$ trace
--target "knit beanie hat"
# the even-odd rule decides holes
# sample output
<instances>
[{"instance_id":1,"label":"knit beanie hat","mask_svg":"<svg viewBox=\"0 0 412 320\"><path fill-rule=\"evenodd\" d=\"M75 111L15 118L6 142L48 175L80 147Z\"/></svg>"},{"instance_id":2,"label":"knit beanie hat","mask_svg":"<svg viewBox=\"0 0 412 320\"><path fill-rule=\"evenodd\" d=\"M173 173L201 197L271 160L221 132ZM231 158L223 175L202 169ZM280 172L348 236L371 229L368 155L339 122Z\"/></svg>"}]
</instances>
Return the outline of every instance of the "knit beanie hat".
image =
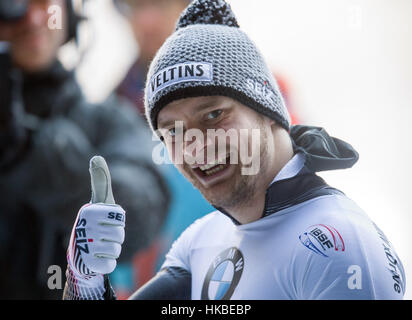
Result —
<instances>
[{"instance_id":1,"label":"knit beanie hat","mask_svg":"<svg viewBox=\"0 0 412 320\"><path fill-rule=\"evenodd\" d=\"M169 37L158 51L151 64L148 72L145 93L145 104L146 116L152 129L157 131L157 117L160 110L168 104L179 99L192 97L217 95L230 97L264 115L274 120L285 129L289 130L290 118L277 84L257 47L240 28L229 5L224 0L194 0L183 12L178 20L175 32Z\"/></svg>"}]
</instances>

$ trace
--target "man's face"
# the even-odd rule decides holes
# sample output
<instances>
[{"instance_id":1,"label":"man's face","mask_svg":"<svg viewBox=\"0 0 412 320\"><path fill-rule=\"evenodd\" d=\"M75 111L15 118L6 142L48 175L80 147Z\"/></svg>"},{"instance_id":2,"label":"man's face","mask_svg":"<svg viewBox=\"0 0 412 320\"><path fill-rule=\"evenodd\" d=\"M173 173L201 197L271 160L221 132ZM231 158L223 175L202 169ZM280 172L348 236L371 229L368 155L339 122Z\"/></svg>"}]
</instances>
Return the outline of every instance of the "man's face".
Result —
<instances>
[{"instance_id":1,"label":"man's face","mask_svg":"<svg viewBox=\"0 0 412 320\"><path fill-rule=\"evenodd\" d=\"M128 3L131 9L128 18L139 47L139 53L141 58L146 62L151 60L166 39L174 30L176 22L180 14L187 5L189 3L184 0L123 0Z\"/></svg>"},{"instance_id":2,"label":"man's face","mask_svg":"<svg viewBox=\"0 0 412 320\"><path fill-rule=\"evenodd\" d=\"M254 196L255 192L259 192L267 187L265 174L269 172L272 166L274 157L272 129L275 124L272 120L261 115L253 110L230 98L221 96L212 96L181 99L173 102L164 107L158 114L158 128L165 141L166 147L174 164L189 181L197 188L212 205L226 209L233 208L246 202ZM244 169L258 165L258 169L253 172Z\"/></svg>"},{"instance_id":3,"label":"man's face","mask_svg":"<svg viewBox=\"0 0 412 320\"><path fill-rule=\"evenodd\" d=\"M17 21L4 23L1 24L2 32L0 32L0 38L9 42L11 46L11 55L15 65L27 72L34 72L44 70L55 60L59 47L63 44L66 37L66 7L65 0L30 0L27 11L24 17ZM61 7L62 29L52 29L48 27L48 22L51 15L47 10L54 5Z\"/></svg>"}]
</instances>

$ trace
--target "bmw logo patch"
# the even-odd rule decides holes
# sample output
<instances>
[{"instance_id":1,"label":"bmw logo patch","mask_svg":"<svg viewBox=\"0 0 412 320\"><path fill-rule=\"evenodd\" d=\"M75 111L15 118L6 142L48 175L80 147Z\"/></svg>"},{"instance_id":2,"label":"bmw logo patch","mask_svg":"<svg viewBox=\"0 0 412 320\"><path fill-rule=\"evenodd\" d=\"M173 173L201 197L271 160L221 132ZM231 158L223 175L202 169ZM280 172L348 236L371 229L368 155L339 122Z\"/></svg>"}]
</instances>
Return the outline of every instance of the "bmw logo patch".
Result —
<instances>
[{"instance_id":1,"label":"bmw logo patch","mask_svg":"<svg viewBox=\"0 0 412 320\"><path fill-rule=\"evenodd\" d=\"M244 261L242 253L235 247L232 247L225 250L218 255L210 266L206 275L202 288L201 299L206 300L229 300L238 284L242 274L244 265Z\"/></svg>"}]
</instances>

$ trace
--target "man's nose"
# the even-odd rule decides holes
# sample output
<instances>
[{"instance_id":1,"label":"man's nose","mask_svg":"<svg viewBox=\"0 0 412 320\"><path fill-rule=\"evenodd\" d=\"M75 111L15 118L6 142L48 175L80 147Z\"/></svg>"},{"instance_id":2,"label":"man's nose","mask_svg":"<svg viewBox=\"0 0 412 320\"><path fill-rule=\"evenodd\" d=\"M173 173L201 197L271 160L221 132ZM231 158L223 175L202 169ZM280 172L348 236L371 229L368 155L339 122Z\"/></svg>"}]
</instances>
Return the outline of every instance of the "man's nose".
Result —
<instances>
[{"instance_id":1,"label":"man's nose","mask_svg":"<svg viewBox=\"0 0 412 320\"><path fill-rule=\"evenodd\" d=\"M198 134L193 137L190 141L184 141L184 159L186 163L193 164L206 164L207 160L208 152L210 155L210 150L214 148L214 143L211 138L206 135L202 133L203 134Z\"/></svg>"},{"instance_id":2,"label":"man's nose","mask_svg":"<svg viewBox=\"0 0 412 320\"><path fill-rule=\"evenodd\" d=\"M141 32L148 33L150 33L157 29L162 22L163 17L162 14L161 10L154 5L145 5L145 6L137 10L135 14L136 20L138 22L140 29L141 27Z\"/></svg>"},{"instance_id":3,"label":"man's nose","mask_svg":"<svg viewBox=\"0 0 412 320\"><path fill-rule=\"evenodd\" d=\"M25 24L29 26L36 27L44 26L46 24L48 17L48 5L45 5L49 2L47 1L29 1L29 4L26 15L25 14L24 20Z\"/></svg>"}]
</instances>

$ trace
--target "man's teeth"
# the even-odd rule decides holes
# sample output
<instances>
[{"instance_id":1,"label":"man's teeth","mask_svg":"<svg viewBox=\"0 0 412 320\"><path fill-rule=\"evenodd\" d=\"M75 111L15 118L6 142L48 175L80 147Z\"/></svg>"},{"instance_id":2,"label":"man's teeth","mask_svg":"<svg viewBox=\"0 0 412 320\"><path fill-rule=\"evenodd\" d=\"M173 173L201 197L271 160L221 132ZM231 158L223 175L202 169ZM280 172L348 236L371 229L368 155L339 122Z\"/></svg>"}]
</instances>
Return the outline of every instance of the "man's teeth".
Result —
<instances>
[{"instance_id":1,"label":"man's teeth","mask_svg":"<svg viewBox=\"0 0 412 320\"><path fill-rule=\"evenodd\" d=\"M217 162L211 164L207 164L199 167L202 171L208 170L216 166L216 167L220 166L226 162L224 160L228 159L226 158L224 159L215 161Z\"/></svg>"},{"instance_id":2,"label":"man's teeth","mask_svg":"<svg viewBox=\"0 0 412 320\"><path fill-rule=\"evenodd\" d=\"M221 164L219 165L217 165L213 168L209 170L205 171L206 176L207 175L210 175L215 174L215 173L220 171L225 168L225 165Z\"/></svg>"},{"instance_id":3,"label":"man's teeth","mask_svg":"<svg viewBox=\"0 0 412 320\"><path fill-rule=\"evenodd\" d=\"M217 165L215 164L208 164L206 165L198 167L203 171L207 170Z\"/></svg>"}]
</instances>

